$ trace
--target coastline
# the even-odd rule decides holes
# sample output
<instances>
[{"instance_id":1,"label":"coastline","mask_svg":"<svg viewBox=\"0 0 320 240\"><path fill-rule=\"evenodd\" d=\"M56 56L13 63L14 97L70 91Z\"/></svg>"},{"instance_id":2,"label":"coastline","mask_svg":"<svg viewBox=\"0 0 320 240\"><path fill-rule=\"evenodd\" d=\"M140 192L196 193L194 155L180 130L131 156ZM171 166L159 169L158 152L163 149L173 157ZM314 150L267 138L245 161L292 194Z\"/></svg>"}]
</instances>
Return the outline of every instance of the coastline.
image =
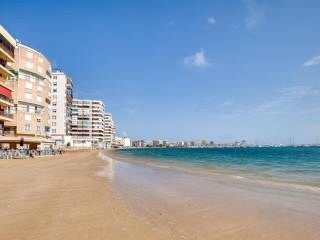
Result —
<instances>
[{"instance_id":1,"label":"coastline","mask_svg":"<svg viewBox=\"0 0 320 240\"><path fill-rule=\"evenodd\" d=\"M0 235L1 239L36 239L175 239L249 239L318 239L320 232L320 197L318 193L299 191L286 191L281 188L268 187L262 188L255 183L249 184L238 179L221 176L206 176L187 173L120 160L112 158L114 152L88 151L90 152L74 152L55 157L20 160L0 160Z\"/></svg>"},{"instance_id":2,"label":"coastline","mask_svg":"<svg viewBox=\"0 0 320 240\"><path fill-rule=\"evenodd\" d=\"M111 177L114 187L137 215L142 216L156 228L169 233L173 239L318 239L320 232L320 206L320 196L319 192L279 185L263 185L259 182L231 177L224 174L198 174L161 166L130 159L117 158L116 152L108 152L106 161L112 173Z\"/></svg>"},{"instance_id":3,"label":"coastline","mask_svg":"<svg viewBox=\"0 0 320 240\"><path fill-rule=\"evenodd\" d=\"M290 181L284 178L276 178L267 174L263 174L262 172L257 172L250 169L244 169L240 170L230 169L223 167L219 167L205 164L205 163L198 164L188 163L188 161L167 161L164 159L158 159L150 157L142 157L131 155L125 155L121 154L121 149L107 151L108 156L121 161L139 165L146 166L154 167L176 172L185 173L196 175L205 176L210 176L221 177L222 179L227 178L235 179L243 181L254 182L261 185L262 187L271 185L275 187L287 187L293 189L305 191L318 192L320 193L320 182L300 182ZM129 149L124 149L125 152ZM160 148L154 148L156 150Z\"/></svg>"}]
</instances>

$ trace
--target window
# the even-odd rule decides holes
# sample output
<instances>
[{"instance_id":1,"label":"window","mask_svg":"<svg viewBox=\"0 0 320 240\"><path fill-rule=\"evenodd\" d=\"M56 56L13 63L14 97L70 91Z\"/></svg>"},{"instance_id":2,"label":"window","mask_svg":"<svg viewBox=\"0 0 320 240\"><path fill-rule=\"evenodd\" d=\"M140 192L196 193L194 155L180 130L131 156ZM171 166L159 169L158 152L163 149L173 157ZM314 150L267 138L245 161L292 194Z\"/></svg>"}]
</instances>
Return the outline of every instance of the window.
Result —
<instances>
[{"instance_id":1,"label":"window","mask_svg":"<svg viewBox=\"0 0 320 240\"><path fill-rule=\"evenodd\" d=\"M25 93L25 99L31 100L32 98L32 94L28 93Z\"/></svg>"},{"instance_id":2,"label":"window","mask_svg":"<svg viewBox=\"0 0 320 240\"><path fill-rule=\"evenodd\" d=\"M31 121L31 115L29 114L25 114L25 120L27 121Z\"/></svg>"},{"instance_id":3,"label":"window","mask_svg":"<svg viewBox=\"0 0 320 240\"><path fill-rule=\"evenodd\" d=\"M56 133L56 129L52 129L52 133Z\"/></svg>"},{"instance_id":4,"label":"window","mask_svg":"<svg viewBox=\"0 0 320 240\"><path fill-rule=\"evenodd\" d=\"M40 126L36 126L36 131L39 132L40 132L41 129Z\"/></svg>"},{"instance_id":5,"label":"window","mask_svg":"<svg viewBox=\"0 0 320 240\"><path fill-rule=\"evenodd\" d=\"M42 100L41 96L37 96L37 102L41 103L42 101Z\"/></svg>"},{"instance_id":6,"label":"window","mask_svg":"<svg viewBox=\"0 0 320 240\"><path fill-rule=\"evenodd\" d=\"M56 116L52 116L52 119L55 120L56 120Z\"/></svg>"},{"instance_id":7,"label":"window","mask_svg":"<svg viewBox=\"0 0 320 240\"><path fill-rule=\"evenodd\" d=\"M52 122L52 126L56 126L56 122Z\"/></svg>"},{"instance_id":8,"label":"window","mask_svg":"<svg viewBox=\"0 0 320 240\"><path fill-rule=\"evenodd\" d=\"M25 131L31 131L31 127L30 124L25 124Z\"/></svg>"},{"instance_id":9,"label":"window","mask_svg":"<svg viewBox=\"0 0 320 240\"><path fill-rule=\"evenodd\" d=\"M28 82L26 82L26 88L28 89L32 89L32 83Z\"/></svg>"},{"instance_id":10,"label":"window","mask_svg":"<svg viewBox=\"0 0 320 240\"><path fill-rule=\"evenodd\" d=\"M33 63L29 62L27 62L25 63L27 68L32 69L33 69Z\"/></svg>"}]
</instances>

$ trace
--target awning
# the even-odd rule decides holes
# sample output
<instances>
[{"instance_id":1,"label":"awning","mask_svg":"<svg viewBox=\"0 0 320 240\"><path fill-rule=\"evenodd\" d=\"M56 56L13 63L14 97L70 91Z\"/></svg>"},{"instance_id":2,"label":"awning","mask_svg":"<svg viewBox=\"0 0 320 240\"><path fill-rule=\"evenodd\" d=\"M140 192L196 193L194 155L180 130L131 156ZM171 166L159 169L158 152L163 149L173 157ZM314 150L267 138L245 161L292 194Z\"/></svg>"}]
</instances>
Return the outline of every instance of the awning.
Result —
<instances>
[{"instance_id":1,"label":"awning","mask_svg":"<svg viewBox=\"0 0 320 240\"><path fill-rule=\"evenodd\" d=\"M11 90L7 88L2 85L0 85L0 94L5 96L9 98L12 98L12 91Z\"/></svg>"}]
</instances>

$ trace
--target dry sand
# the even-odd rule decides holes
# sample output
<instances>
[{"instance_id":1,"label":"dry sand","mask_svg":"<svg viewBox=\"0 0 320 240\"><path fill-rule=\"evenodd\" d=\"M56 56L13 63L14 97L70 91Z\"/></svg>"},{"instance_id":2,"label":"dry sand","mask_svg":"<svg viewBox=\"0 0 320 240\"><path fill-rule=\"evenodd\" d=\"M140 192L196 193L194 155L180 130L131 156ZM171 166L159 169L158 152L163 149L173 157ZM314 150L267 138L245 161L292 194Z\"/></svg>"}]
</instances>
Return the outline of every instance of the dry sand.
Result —
<instances>
[{"instance_id":1,"label":"dry sand","mask_svg":"<svg viewBox=\"0 0 320 240\"><path fill-rule=\"evenodd\" d=\"M51 239L78 239L168 239L164 234L157 232L141 219L129 213L126 207L112 191L111 186L106 179L93 175L104 163L96 157L97 152L82 152L80 153L70 153L63 156L18 160L0 160L0 240Z\"/></svg>"}]
</instances>

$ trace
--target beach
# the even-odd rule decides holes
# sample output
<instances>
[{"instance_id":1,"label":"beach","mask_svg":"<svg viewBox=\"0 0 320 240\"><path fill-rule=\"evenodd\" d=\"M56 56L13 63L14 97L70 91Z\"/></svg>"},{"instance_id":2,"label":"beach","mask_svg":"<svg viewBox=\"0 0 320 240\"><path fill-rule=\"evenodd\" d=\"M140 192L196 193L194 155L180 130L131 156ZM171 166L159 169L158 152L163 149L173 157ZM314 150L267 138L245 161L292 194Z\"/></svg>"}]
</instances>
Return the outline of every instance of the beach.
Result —
<instances>
[{"instance_id":1,"label":"beach","mask_svg":"<svg viewBox=\"0 0 320 240\"><path fill-rule=\"evenodd\" d=\"M89 152L69 153L62 156L20 160L0 160L0 239L110 239L320 239L320 196L318 192L289 188L282 186L263 185L234 178L230 178L223 175L209 176L181 172L160 166L153 166L120 159L115 153L92 151Z\"/></svg>"},{"instance_id":2,"label":"beach","mask_svg":"<svg viewBox=\"0 0 320 240\"><path fill-rule=\"evenodd\" d=\"M96 157L97 152L67 153L62 156L17 160L0 160L0 239L7 240L69 239L166 239L157 233L141 219L129 213L125 206L113 191L107 180L94 174L105 163Z\"/></svg>"}]
</instances>

